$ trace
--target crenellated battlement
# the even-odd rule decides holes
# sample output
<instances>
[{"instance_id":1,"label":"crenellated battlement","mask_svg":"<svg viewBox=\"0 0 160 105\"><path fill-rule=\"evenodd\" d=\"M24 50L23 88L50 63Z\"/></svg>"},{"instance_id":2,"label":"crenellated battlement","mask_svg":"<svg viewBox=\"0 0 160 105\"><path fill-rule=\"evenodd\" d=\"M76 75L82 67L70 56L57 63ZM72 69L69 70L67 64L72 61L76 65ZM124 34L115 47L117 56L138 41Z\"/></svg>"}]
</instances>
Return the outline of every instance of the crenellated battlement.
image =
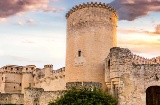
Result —
<instances>
[{"instance_id":1,"label":"crenellated battlement","mask_svg":"<svg viewBox=\"0 0 160 105\"><path fill-rule=\"evenodd\" d=\"M36 66L34 65L27 65L23 67L22 72L23 73L32 73L35 69L36 71Z\"/></svg>"},{"instance_id":2,"label":"crenellated battlement","mask_svg":"<svg viewBox=\"0 0 160 105\"><path fill-rule=\"evenodd\" d=\"M150 59L146 58L133 54L133 60L132 60L134 64L160 64L160 56L153 58Z\"/></svg>"},{"instance_id":3,"label":"crenellated battlement","mask_svg":"<svg viewBox=\"0 0 160 105\"><path fill-rule=\"evenodd\" d=\"M63 67L57 70L54 70L51 72L56 73L60 73L65 72L65 67Z\"/></svg>"},{"instance_id":4,"label":"crenellated battlement","mask_svg":"<svg viewBox=\"0 0 160 105\"><path fill-rule=\"evenodd\" d=\"M48 65L44 65L44 68L53 68L53 65L51 64L46 64Z\"/></svg>"},{"instance_id":5,"label":"crenellated battlement","mask_svg":"<svg viewBox=\"0 0 160 105\"><path fill-rule=\"evenodd\" d=\"M61 68L57 70L53 70L53 75L51 76L55 79L64 78L65 76L65 67Z\"/></svg>"},{"instance_id":6,"label":"crenellated battlement","mask_svg":"<svg viewBox=\"0 0 160 105\"><path fill-rule=\"evenodd\" d=\"M100 3L94 2L90 2L92 3L86 2L88 3L85 3L77 5L71 9L70 10L66 15L66 19L67 18L74 12L79 10L83 8L94 7L107 9L115 14L116 18L117 16L117 14L115 9L107 4L99 2Z\"/></svg>"},{"instance_id":7,"label":"crenellated battlement","mask_svg":"<svg viewBox=\"0 0 160 105\"><path fill-rule=\"evenodd\" d=\"M3 66L0 70L0 73L12 73L21 74L22 72L23 66L11 65L5 65L7 66Z\"/></svg>"},{"instance_id":8,"label":"crenellated battlement","mask_svg":"<svg viewBox=\"0 0 160 105\"><path fill-rule=\"evenodd\" d=\"M67 22L67 28L68 32L71 31L73 31L81 29L86 29L88 32L88 28L95 27L93 28L104 27L106 28L106 30L114 32L116 31L118 17L117 16L115 9L111 7L104 3L100 3L94 2L96 3L90 2L92 3L86 3L80 4L74 7L66 14Z\"/></svg>"},{"instance_id":9,"label":"crenellated battlement","mask_svg":"<svg viewBox=\"0 0 160 105\"><path fill-rule=\"evenodd\" d=\"M50 75L46 77L44 77L37 81L37 83L40 82L42 82L46 80L46 78L49 78L51 80L59 79L60 78L64 78L65 76L65 67L63 67L57 70L52 70ZM42 72L42 71L41 70L41 72ZM41 74L41 73L40 72L40 74Z\"/></svg>"},{"instance_id":10,"label":"crenellated battlement","mask_svg":"<svg viewBox=\"0 0 160 105\"><path fill-rule=\"evenodd\" d=\"M127 56L125 57L123 57L123 59L127 59L126 57L128 56L129 58L130 56L131 62L131 63L136 65L149 64L160 64L160 56L149 59L138 55L134 54L128 49L126 48L114 47L110 49L110 53L107 58L108 59L110 59L111 55L117 56L116 57L117 59L115 60L120 60L119 57L122 56L126 55ZM121 62L123 62L122 60Z\"/></svg>"}]
</instances>

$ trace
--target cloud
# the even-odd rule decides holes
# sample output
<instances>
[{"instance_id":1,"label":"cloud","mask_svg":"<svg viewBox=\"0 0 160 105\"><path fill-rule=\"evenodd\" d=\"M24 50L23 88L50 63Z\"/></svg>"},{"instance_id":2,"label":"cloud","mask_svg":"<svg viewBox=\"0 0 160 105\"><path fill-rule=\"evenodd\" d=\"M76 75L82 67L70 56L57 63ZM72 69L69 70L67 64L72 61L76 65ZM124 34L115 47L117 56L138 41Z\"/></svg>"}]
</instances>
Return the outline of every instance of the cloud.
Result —
<instances>
[{"instance_id":1,"label":"cloud","mask_svg":"<svg viewBox=\"0 0 160 105\"><path fill-rule=\"evenodd\" d=\"M22 41L22 43L26 43L31 44L36 43L30 40L25 39L27 40Z\"/></svg>"},{"instance_id":2,"label":"cloud","mask_svg":"<svg viewBox=\"0 0 160 105\"><path fill-rule=\"evenodd\" d=\"M131 34L136 33L143 34L151 36L160 36L160 25L157 25L155 28L155 32L152 32L140 30L132 30L120 29L116 30L120 33L127 34Z\"/></svg>"},{"instance_id":3,"label":"cloud","mask_svg":"<svg viewBox=\"0 0 160 105\"><path fill-rule=\"evenodd\" d=\"M110 5L114 7L116 9L119 16L119 20L125 20L132 21L140 17L142 17L146 15L151 12L153 12L160 11L160 1L158 0L115 0L108 5Z\"/></svg>"},{"instance_id":4,"label":"cloud","mask_svg":"<svg viewBox=\"0 0 160 105\"><path fill-rule=\"evenodd\" d=\"M5 22L9 19L6 18L0 18L0 22Z\"/></svg>"},{"instance_id":5,"label":"cloud","mask_svg":"<svg viewBox=\"0 0 160 105\"><path fill-rule=\"evenodd\" d=\"M50 0L0 0L0 18L5 18L16 14L22 12L32 10L43 9L47 8L49 1Z\"/></svg>"},{"instance_id":6,"label":"cloud","mask_svg":"<svg viewBox=\"0 0 160 105\"><path fill-rule=\"evenodd\" d=\"M35 21L33 19L29 19L25 22L29 23L33 23Z\"/></svg>"},{"instance_id":7,"label":"cloud","mask_svg":"<svg viewBox=\"0 0 160 105\"><path fill-rule=\"evenodd\" d=\"M66 8L63 8L63 7L58 10L62 11L66 11Z\"/></svg>"},{"instance_id":8,"label":"cloud","mask_svg":"<svg viewBox=\"0 0 160 105\"><path fill-rule=\"evenodd\" d=\"M58 10L56 8L52 7L46 7L45 9L44 7L44 12L56 12Z\"/></svg>"},{"instance_id":9,"label":"cloud","mask_svg":"<svg viewBox=\"0 0 160 105\"><path fill-rule=\"evenodd\" d=\"M16 13L17 16L20 17L24 17L24 12L20 12Z\"/></svg>"},{"instance_id":10,"label":"cloud","mask_svg":"<svg viewBox=\"0 0 160 105\"><path fill-rule=\"evenodd\" d=\"M5 57L9 58L15 61L24 62L24 61L27 62L44 62L45 60L44 61L40 59L28 58L20 56L10 55L5 55Z\"/></svg>"},{"instance_id":11,"label":"cloud","mask_svg":"<svg viewBox=\"0 0 160 105\"><path fill-rule=\"evenodd\" d=\"M135 36L135 38L129 37L131 38L124 38L124 35L123 37L119 37L118 44L119 47L127 48L131 50L132 52L137 54L140 55L144 56L148 58L148 57L150 58L155 57L160 55L159 52L160 52L159 48L160 50L160 43L159 39L158 41L156 37L148 36L148 38L142 37L144 38L140 38Z\"/></svg>"},{"instance_id":12,"label":"cloud","mask_svg":"<svg viewBox=\"0 0 160 105\"><path fill-rule=\"evenodd\" d=\"M24 24L23 22L19 21L17 24L21 26L25 25Z\"/></svg>"}]
</instances>

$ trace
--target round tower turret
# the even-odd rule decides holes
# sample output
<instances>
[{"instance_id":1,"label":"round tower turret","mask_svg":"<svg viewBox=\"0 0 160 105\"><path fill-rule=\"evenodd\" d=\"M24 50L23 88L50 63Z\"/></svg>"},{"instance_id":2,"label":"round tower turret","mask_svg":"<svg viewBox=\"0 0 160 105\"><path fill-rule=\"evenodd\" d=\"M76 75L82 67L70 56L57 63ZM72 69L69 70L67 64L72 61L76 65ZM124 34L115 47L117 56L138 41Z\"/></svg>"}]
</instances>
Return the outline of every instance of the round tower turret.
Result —
<instances>
[{"instance_id":1,"label":"round tower turret","mask_svg":"<svg viewBox=\"0 0 160 105\"><path fill-rule=\"evenodd\" d=\"M52 73L53 69L53 65L44 65L45 74L45 78L50 77Z\"/></svg>"},{"instance_id":2,"label":"round tower turret","mask_svg":"<svg viewBox=\"0 0 160 105\"><path fill-rule=\"evenodd\" d=\"M29 65L25 66L22 70L22 93L24 93L24 88L30 87L34 87L34 77L33 72L36 68L36 66L34 65Z\"/></svg>"},{"instance_id":3,"label":"round tower turret","mask_svg":"<svg viewBox=\"0 0 160 105\"><path fill-rule=\"evenodd\" d=\"M104 86L105 81L104 60L107 56L109 54L110 48L115 47L117 44L116 34L117 20L117 15L115 9L105 4L94 2L96 3L90 2L92 3L81 4L72 8L66 15L67 23L67 34L66 65L66 71L65 73L66 83L75 82L95 82L100 83Z\"/></svg>"}]
</instances>

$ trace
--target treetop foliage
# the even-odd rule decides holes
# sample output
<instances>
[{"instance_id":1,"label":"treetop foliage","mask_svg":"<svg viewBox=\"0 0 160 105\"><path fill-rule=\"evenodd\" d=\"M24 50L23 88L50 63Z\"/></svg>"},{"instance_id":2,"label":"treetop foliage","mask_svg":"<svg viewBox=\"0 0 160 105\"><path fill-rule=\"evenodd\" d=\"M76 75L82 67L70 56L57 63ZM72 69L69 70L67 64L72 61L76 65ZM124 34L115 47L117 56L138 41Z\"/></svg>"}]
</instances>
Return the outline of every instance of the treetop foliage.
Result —
<instances>
[{"instance_id":1,"label":"treetop foliage","mask_svg":"<svg viewBox=\"0 0 160 105\"><path fill-rule=\"evenodd\" d=\"M84 88L85 87L81 88L72 87L72 88L67 91L63 96L59 98L56 101L52 102L51 102L47 105L117 105L117 102L115 98L114 98L110 95L104 92L100 89L95 89L97 88L92 89Z\"/></svg>"}]
</instances>

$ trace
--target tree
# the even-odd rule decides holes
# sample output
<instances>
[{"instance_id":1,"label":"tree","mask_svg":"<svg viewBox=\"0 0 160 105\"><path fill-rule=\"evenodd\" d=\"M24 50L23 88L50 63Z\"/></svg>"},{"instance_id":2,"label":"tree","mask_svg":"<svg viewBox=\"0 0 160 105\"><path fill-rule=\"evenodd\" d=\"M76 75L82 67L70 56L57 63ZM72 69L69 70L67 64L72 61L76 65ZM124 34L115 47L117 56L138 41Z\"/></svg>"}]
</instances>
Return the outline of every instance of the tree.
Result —
<instances>
[{"instance_id":1,"label":"tree","mask_svg":"<svg viewBox=\"0 0 160 105\"><path fill-rule=\"evenodd\" d=\"M47 105L117 105L117 103L116 99L112 97L112 96L108 94L103 92L102 90L94 88L95 89L81 88L77 88L73 87L67 91L64 95L55 101L53 102L51 102Z\"/></svg>"}]
</instances>

